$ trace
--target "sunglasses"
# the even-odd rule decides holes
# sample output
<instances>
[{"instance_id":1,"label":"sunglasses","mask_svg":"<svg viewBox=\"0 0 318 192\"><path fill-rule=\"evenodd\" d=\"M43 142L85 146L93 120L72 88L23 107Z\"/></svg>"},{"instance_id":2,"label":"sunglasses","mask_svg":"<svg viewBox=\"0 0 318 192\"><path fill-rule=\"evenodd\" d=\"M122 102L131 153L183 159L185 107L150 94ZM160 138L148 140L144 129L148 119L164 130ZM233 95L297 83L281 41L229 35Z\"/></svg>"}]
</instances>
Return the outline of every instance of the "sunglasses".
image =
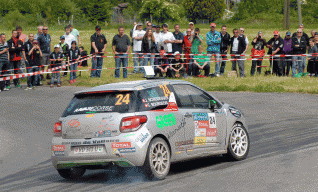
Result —
<instances>
[{"instance_id":1,"label":"sunglasses","mask_svg":"<svg viewBox=\"0 0 318 192\"><path fill-rule=\"evenodd\" d=\"M49 30L47 29L42 29L45 30Z\"/></svg>"},{"instance_id":2,"label":"sunglasses","mask_svg":"<svg viewBox=\"0 0 318 192\"><path fill-rule=\"evenodd\" d=\"M303 33L301 32L296 32L299 33Z\"/></svg>"},{"instance_id":3,"label":"sunglasses","mask_svg":"<svg viewBox=\"0 0 318 192\"><path fill-rule=\"evenodd\" d=\"M239 30L242 32L244 32L244 30Z\"/></svg>"}]
</instances>

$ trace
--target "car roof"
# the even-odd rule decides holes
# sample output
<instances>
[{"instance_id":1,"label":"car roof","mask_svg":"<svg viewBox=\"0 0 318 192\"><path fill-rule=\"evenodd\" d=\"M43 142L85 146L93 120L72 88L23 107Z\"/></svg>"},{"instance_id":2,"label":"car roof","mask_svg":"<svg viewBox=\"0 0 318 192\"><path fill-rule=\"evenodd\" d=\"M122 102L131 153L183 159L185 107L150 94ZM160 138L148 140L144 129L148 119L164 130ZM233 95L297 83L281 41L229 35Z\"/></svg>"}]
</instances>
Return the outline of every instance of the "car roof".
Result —
<instances>
[{"instance_id":1,"label":"car roof","mask_svg":"<svg viewBox=\"0 0 318 192\"><path fill-rule=\"evenodd\" d=\"M128 81L116 83L107 84L98 86L88 89L81 91L75 93L75 95L87 93L92 93L97 92L95 93L106 91L131 91L140 90L165 84L187 84L194 85L191 83L186 81L178 80L157 79L151 79L153 80L144 80L132 81Z\"/></svg>"}]
</instances>

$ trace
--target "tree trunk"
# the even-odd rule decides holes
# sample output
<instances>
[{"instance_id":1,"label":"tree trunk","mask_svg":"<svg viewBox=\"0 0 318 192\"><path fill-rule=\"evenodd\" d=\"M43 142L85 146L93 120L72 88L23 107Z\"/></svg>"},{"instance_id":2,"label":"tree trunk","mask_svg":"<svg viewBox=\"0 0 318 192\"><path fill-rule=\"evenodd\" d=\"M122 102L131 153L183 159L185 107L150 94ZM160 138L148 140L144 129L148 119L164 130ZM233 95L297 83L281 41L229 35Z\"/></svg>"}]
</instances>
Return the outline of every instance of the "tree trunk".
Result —
<instances>
[{"instance_id":1,"label":"tree trunk","mask_svg":"<svg viewBox=\"0 0 318 192\"><path fill-rule=\"evenodd\" d=\"M299 25L303 24L302 23L301 10L301 1L299 0L297 0L298 8L298 13L299 21Z\"/></svg>"},{"instance_id":2,"label":"tree trunk","mask_svg":"<svg viewBox=\"0 0 318 192\"><path fill-rule=\"evenodd\" d=\"M285 30L289 30L290 16L290 0L285 0L284 5L284 16L283 27Z\"/></svg>"},{"instance_id":3,"label":"tree trunk","mask_svg":"<svg viewBox=\"0 0 318 192\"><path fill-rule=\"evenodd\" d=\"M290 26L290 0L287 0L287 16L286 25L286 29L289 30Z\"/></svg>"}]
</instances>

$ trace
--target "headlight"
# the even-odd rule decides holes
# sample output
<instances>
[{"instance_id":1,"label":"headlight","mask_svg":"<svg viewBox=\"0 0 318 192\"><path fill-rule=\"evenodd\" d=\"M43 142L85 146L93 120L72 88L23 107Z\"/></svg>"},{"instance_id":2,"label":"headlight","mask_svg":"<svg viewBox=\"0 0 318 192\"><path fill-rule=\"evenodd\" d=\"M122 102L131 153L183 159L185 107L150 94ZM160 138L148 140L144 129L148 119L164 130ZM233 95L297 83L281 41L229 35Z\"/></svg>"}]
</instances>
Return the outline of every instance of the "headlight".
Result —
<instances>
[{"instance_id":1,"label":"headlight","mask_svg":"<svg viewBox=\"0 0 318 192\"><path fill-rule=\"evenodd\" d=\"M233 116L240 118L242 113L237 109L235 107L231 106L229 106L229 110Z\"/></svg>"}]
</instances>

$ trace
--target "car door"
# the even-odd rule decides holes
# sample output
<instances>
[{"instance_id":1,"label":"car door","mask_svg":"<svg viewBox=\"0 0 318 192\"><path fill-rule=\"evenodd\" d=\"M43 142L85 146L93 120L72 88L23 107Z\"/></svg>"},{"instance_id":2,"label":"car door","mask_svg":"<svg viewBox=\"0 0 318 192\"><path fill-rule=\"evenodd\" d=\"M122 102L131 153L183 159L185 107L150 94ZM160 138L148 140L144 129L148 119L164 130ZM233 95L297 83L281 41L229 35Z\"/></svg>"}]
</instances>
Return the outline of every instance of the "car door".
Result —
<instances>
[{"instance_id":1,"label":"car door","mask_svg":"<svg viewBox=\"0 0 318 192\"><path fill-rule=\"evenodd\" d=\"M191 134L193 138L194 142L194 150L192 153L196 154L201 153L222 149L222 143L224 144L226 132L226 115L222 111L222 105L216 101L216 109L213 111L209 109L209 100L214 100L214 98L202 90L190 85L184 85L182 89L186 89L194 106L191 110L192 116L193 116L192 121L193 119L194 126L191 131L194 135Z\"/></svg>"},{"instance_id":2,"label":"car door","mask_svg":"<svg viewBox=\"0 0 318 192\"><path fill-rule=\"evenodd\" d=\"M177 84L172 86L175 94L178 107L180 116L181 116L182 120L181 125L183 125L183 134L181 138L180 136L180 141L175 144L175 145L177 152L183 151L187 151L187 153L192 152L193 152L194 148L194 134L195 134L193 130L194 128L194 123L193 118L192 111L194 108L194 106L187 89L186 89L185 85L181 84Z\"/></svg>"}]
</instances>

